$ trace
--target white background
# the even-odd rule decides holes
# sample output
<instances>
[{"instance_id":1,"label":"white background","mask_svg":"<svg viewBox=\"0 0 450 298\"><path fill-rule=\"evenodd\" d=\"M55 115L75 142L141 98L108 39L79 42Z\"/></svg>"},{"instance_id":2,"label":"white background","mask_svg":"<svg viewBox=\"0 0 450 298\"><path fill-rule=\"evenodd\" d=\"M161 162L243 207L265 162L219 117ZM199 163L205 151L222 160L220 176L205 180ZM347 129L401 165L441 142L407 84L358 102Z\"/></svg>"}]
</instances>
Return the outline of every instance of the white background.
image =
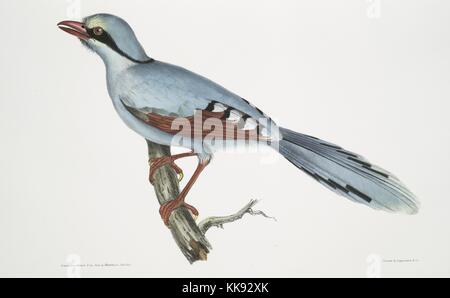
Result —
<instances>
[{"instance_id":1,"label":"white background","mask_svg":"<svg viewBox=\"0 0 450 298\"><path fill-rule=\"evenodd\" d=\"M0 276L67 277L68 256L76 254L82 264L130 264L125 267L93 267L81 269L81 276L172 277L216 277L389 276L450 276L449 185L450 5L448 1L413 0L377 1L294 0L98 1L0 1L1 34L0 79ZM115 13L128 21L151 57L183 66L210 78L251 101L283 126L331 141L363 155L395 173L415 192L422 202L420 213L414 216L385 214L350 202L330 192L281 158L267 165L258 154L218 154L187 198L200 210L200 216L223 215L236 211L253 198L261 199L258 208L277 218L277 222L260 217L245 216L242 221L209 231L207 235L214 248L207 261L189 265L159 218L157 200L147 180L148 171L145 141L123 124L114 111L106 90L104 65L98 57L84 49L76 39L57 29L56 22L99 12ZM188 176L196 160L180 162Z\"/></svg>"}]
</instances>

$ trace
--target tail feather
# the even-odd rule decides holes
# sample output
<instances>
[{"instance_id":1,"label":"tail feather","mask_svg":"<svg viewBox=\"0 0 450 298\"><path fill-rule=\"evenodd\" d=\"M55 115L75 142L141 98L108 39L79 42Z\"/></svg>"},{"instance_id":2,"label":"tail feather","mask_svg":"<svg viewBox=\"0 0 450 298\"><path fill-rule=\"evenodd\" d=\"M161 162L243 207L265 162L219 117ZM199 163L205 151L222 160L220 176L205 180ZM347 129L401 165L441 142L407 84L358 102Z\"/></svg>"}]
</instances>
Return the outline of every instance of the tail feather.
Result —
<instances>
[{"instance_id":1,"label":"tail feather","mask_svg":"<svg viewBox=\"0 0 450 298\"><path fill-rule=\"evenodd\" d=\"M394 175L383 169L372 164L363 157L331 143L286 129L280 128L283 138L279 143L280 153L294 165L331 190L353 201L364 204L372 208L393 212L399 212L409 214L417 214L419 207L419 202L413 193L406 188Z\"/></svg>"}]
</instances>

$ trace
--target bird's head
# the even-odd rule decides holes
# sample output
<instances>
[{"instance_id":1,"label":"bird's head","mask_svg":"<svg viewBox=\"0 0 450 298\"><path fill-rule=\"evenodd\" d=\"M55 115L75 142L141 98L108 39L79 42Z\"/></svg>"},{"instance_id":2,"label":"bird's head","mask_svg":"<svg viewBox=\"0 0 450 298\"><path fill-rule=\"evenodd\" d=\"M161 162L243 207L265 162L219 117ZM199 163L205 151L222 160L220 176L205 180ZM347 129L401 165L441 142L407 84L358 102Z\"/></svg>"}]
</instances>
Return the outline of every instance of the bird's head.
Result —
<instances>
[{"instance_id":1,"label":"bird's head","mask_svg":"<svg viewBox=\"0 0 450 298\"><path fill-rule=\"evenodd\" d=\"M84 18L82 22L74 21L63 21L58 23L58 27L64 31L79 38L84 45L98 54L106 61L119 58L125 58L131 61L140 63L147 62L151 60L145 52L128 23L122 19L116 16L108 14L97 14Z\"/></svg>"}]
</instances>

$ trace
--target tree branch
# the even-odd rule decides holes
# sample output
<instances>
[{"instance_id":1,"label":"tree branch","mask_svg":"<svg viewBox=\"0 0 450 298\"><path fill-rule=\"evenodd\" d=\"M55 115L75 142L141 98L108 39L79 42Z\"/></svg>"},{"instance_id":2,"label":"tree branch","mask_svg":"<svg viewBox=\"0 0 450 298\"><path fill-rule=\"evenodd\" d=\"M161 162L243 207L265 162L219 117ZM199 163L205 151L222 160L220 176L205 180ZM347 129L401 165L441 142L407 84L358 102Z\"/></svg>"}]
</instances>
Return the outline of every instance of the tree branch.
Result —
<instances>
[{"instance_id":1,"label":"tree branch","mask_svg":"<svg viewBox=\"0 0 450 298\"><path fill-rule=\"evenodd\" d=\"M252 200L240 210L234 214L226 216L216 217L210 217L205 219L198 224L200 230L204 235L212 226L218 227L223 229L224 224L233 222L241 219L245 214L256 215L260 215L264 217L274 219L276 222L276 219L267 215L262 211L256 210L252 210L252 207L259 202L256 200Z\"/></svg>"},{"instance_id":2,"label":"tree branch","mask_svg":"<svg viewBox=\"0 0 450 298\"><path fill-rule=\"evenodd\" d=\"M169 219L169 228L176 243L184 255L191 264L200 260L207 260L207 255L212 248L205 235L206 231L212 226L221 227L226 223L232 222L241 219L245 213L253 215L261 215L270 218L261 211L253 211L251 208L258 202L252 199L247 205L235 214L221 217L210 217L197 224L191 213L186 208L182 207L175 209ZM178 179L176 173L171 167L166 165L156 170L154 177L154 188L159 204L161 205L169 201L176 199L180 192ZM149 160L156 157L171 156L170 147L157 144L147 140Z\"/></svg>"}]
</instances>

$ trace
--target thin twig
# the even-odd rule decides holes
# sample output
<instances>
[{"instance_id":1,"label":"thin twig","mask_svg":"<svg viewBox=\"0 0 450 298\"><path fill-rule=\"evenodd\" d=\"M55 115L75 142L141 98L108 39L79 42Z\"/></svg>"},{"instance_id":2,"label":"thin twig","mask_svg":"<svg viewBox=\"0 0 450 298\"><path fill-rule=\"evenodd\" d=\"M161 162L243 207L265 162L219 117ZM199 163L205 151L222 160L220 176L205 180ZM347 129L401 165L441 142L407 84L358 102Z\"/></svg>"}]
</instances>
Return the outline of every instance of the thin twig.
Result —
<instances>
[{"instance_id":1,"label":"thin twig","mask_svg":"<svg viewBox=\"0 0 450 298\"><path fill-rule=\"evenodd\" d=\"M258 200L251 200L250 202L237 212L233 214L227 216L213 217L209 217L205 219L198 224L200 230L204 235L212 226L224 229L223 228L223 224L234 222L241 219L245 214L256 215L260 215L267 218L270 218L276 221L276 218L266 215L263 211L251 209L258 203Z\"/></svg>"}]
</instances>

